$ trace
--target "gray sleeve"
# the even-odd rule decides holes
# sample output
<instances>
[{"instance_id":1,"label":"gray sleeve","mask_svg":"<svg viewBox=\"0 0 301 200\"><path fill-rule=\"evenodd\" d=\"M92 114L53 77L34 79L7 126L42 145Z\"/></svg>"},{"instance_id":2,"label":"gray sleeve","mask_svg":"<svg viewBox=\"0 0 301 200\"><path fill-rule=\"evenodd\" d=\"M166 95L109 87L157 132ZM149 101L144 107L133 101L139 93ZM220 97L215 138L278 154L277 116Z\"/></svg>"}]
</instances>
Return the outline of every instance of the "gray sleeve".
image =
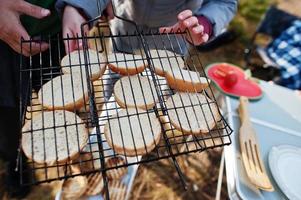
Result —
<instances>
[{"instance_id":1,"label":"gray sleeve","mask_svg":"<svg viewBox=\"0 0 301 200\"><path fill-rule=\"evenodd\" d=\"M62 14L63 10L66 5L70 5L74 7L82 10L90 20L100 15L107 6L110 0L57 0L56 4L56 8L60 15ZM99 9L98 7L99 5Z\"/></svg>"},{"instance_id":2,"label":"gray sleeve","mask_svg":"<svg viewBox=\"0 0 301 200\"><path fill-rule=\"evenodd\" d=\"M213 35L216 36L221 33L221 32L230 22L235 15L237 10L237 8L238 0L204 0L202 7L194 14L198 15L202 15L209 19L213 26Z\"/></svg>"}]
</instances>

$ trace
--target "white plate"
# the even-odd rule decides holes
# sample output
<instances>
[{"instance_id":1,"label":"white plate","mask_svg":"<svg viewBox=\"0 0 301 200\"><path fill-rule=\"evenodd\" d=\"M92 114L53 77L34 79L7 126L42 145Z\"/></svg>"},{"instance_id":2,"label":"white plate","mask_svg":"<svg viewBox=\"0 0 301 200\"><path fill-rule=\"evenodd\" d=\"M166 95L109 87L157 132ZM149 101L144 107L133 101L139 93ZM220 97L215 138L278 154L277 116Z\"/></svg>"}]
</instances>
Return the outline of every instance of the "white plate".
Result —
<instances>
[{"instance_id":1,"label":"white plate","mask_svg":"<svg viewBox=\"0 0 301 200\"><path fill-rule=\"evenodd\" d=\"M269 153L269 166L271 170L273 176L278 185L284 194L291 200L301 200L301 171L300 173L301 165L301 148L293 146L286 145L277 146L272 148Z\"/></svg>"}]
</instances>

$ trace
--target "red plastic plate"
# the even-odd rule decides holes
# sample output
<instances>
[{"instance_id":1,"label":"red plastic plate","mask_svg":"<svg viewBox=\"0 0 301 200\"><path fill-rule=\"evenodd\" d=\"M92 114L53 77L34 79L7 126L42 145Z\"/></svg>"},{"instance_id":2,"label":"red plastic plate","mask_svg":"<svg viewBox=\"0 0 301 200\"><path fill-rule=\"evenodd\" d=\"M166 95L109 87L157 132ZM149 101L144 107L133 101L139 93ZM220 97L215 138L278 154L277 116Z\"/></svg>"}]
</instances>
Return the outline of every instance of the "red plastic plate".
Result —
<instances>
[{"instance_id":1,"label":"red plastic plate","mask_svg":"<svg viewBox=\"0 0 301 200\"><path fill-rule=\"evenodd\" d=\"M228 63L215 63L206 67L206 71L207 75L215 84L222 92L228 95L237 97L244 96L249 98L250 99L258 99L262 97L262 91L259 85L256 83L250 80L246 79L245 75L243 70L236 66Z\"/></svg>"}]
</instances>

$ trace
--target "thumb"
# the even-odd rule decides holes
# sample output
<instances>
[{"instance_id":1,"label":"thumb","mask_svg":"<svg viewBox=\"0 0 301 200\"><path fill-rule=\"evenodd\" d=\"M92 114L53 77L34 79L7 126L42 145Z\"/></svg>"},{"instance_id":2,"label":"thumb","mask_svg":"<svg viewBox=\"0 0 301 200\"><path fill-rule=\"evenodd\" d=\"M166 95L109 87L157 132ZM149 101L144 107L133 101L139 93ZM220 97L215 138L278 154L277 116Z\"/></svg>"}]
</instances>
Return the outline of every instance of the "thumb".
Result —
<instances>
[{"instance_id":1,"label":"thumb","mask_svg":"<svg viewBox=\"0 0 301 200\"><path fill-rule=\"evenodd\" d=\"M16 7L18 7L18 11L24 14L40 19L50 15L51 14L49 10L29 3L22 0L17 3L20 4Z\"/></svg>"},{"instance_id":2,"label":"thumb","mask_svg":"<svg viewBox=\"0 0 301 200\"><path fill-rule=\"evenodd\" d=\"M208 42L209 38L209 36L206 32L202 37L202 39L204 42Z\"/></svg>"}]
</instances>

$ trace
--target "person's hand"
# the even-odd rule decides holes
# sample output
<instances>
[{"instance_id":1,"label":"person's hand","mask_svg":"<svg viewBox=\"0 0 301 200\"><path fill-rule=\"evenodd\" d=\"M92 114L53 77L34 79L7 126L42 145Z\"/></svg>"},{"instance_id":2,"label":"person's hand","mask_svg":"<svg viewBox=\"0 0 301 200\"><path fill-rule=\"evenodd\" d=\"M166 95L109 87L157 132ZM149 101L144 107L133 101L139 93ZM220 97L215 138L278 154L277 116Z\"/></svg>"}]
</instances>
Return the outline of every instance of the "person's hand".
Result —
<instances>
[{"instance_id":1,"label":"person's hand","mask_svg":"<svg viewBox=\"0 0 301 200\"><path fill-rule=\"evenodd\" d=\"M50 10L46 9L36 6L22 0L0 0L0 39L6 43L14 50L19 53L21 53L26 56L34 55L40 52L44 51L48 49L48 44L43 42L41 43L32 42L30 43L22 43L22 53L21 50L21 38L24 38L25 41L31 39L27 32L22 25L20 21L20 15L28 15L40 19L50 15Z\"/></svg>"},{"instance_id":2,"label":"person's hand","mask_svg":"<svg viewBox=\"0 0 301 200\"><path fill-rule=\"evenodd\" d=\"M185 31L187 28L189 32L186 36L186 39L191 43L195 45L199 45L203 43L208 41L209 37L208 33L204 33L204 29L203 25L199 24L197 17L193 16L193 14L191 10L185 10L178 14L178 22L172 26L166 27L162 27L158 30L162 33L174 33L178 31Z\"/></svg>"},{"instance_id":3,"label":"person's hand","mask_svg":"<svg viewBox=\"0 0 301 200\"><path fill-rule=\"evenodd\" d=\"M86 22L87 20L80 13L76 8L67 5L64 9L62 23L63 21L63 37L65 38L69 37L74 39L64 40L65 49L66 53L69 53L77 49L82 49L83 47L81 38L77 39L76 38L76 37L80 37L82 36L81 29L81 24ZM88 35L89 28L88 25L85 25L84 36Z\"/></svg>"}]
</instances>

